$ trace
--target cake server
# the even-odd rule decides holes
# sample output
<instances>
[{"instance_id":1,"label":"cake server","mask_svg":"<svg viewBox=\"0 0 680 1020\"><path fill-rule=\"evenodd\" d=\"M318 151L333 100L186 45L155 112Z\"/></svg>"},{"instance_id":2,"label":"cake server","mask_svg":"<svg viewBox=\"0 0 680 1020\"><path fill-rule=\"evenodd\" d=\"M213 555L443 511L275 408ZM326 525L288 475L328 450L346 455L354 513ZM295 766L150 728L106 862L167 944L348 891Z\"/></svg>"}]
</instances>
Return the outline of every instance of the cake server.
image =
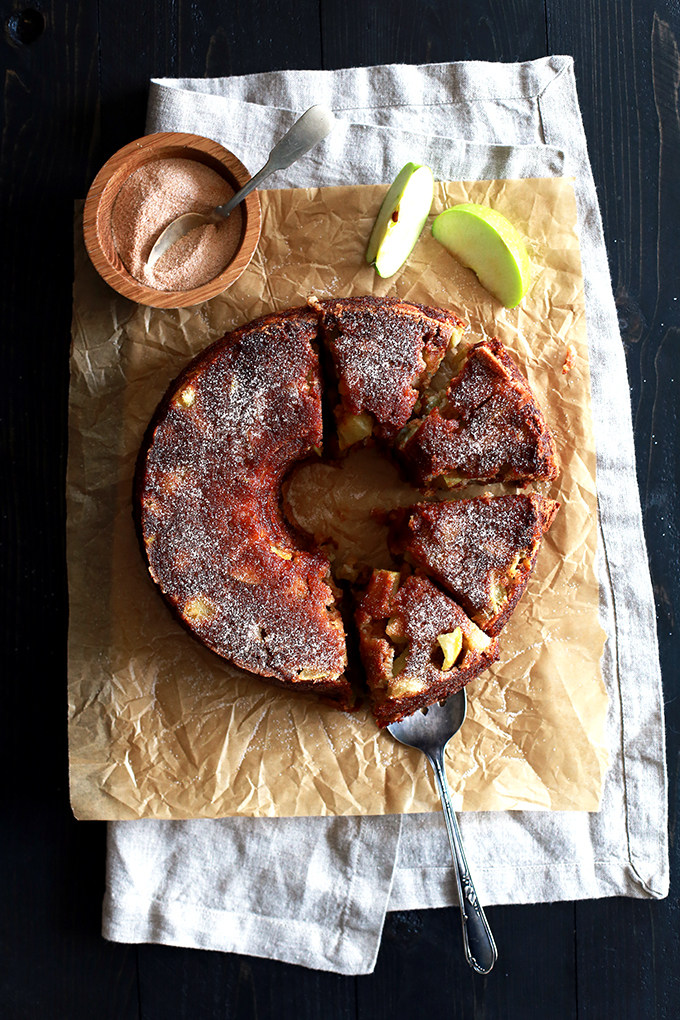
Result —
<instances>
[{"instance_id":1,"label":"cake server","mask_svg":"<svg viewBox=\"0 0 680 1020\"><path fill-rule=\"evenodd\" d=\"M448 698L444 703L431 706L388 726L388 731L401 743L418 749L426 755L433 769L436 785L441 801L454 864L460 909L465 953L468 964L479 974L489 973L497 959L497 949L482 907L478 900L465 855L461 835L452 805L444 764L444 752L449 741L461 728L466 712L466 693L463 689Z\"/></svg>"},{"instance_id":2,"label":"cake server","mask_svg":"<svg viewBox=\"0 0 680 1020\"><path fill-rule=\"evenodd\" d=\"M329 134L336 121L331 110L321 105L316 105L306 111L272 149L266 163L258 173L226 203L215 208L210 214L188 213L179 216L162 231L151 250L147 263L151 268L164 253L184 235L199 226L210 223L218 223L225 218L257 187L273 172L287 168Z\"/></svg>"}]
</instances>

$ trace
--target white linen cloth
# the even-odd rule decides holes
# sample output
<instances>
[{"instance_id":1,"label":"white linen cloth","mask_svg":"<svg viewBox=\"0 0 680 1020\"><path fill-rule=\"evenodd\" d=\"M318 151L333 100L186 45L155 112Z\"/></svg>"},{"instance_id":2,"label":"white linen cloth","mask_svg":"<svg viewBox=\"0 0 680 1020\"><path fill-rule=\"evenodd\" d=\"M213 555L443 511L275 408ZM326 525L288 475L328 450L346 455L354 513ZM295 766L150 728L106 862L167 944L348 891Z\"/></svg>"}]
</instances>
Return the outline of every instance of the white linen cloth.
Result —
<instances>
[{"instance_id":1,"label":"white linen cloth","mask_svg":"<svg viewBox=\"0 0 680 1020\"><path fill-rule=\"evenodd\" d=\"M326 140L286 171L269 179L267 187L390 183L406 160L428 163L440 179L481 179L563 175L575 176L585 286L599 497L601 617L608 636L602 668L609 696L608 733L611 760L599 813L526 811L461 814L460 823L472 872L483 904L544 902L621 895L659 899L668 892L667 805L662 702L653 600L640 517L626 368L609 277L600 216L578 105L572 59L558 56L516 65L466 63L417 66L392 65L332 71L287 71L218 79L153 81L146 129L196 132L225 144L254 172L263 164L272 145L307 107L322 102L333 108L340 122ZM112 941L165 943L257 955L346 974L370 973L374 967L386 911L443 906L457 902L443 819L436 813L407 816L110 822L103 934Z\"/></svg>"}]
</instances>

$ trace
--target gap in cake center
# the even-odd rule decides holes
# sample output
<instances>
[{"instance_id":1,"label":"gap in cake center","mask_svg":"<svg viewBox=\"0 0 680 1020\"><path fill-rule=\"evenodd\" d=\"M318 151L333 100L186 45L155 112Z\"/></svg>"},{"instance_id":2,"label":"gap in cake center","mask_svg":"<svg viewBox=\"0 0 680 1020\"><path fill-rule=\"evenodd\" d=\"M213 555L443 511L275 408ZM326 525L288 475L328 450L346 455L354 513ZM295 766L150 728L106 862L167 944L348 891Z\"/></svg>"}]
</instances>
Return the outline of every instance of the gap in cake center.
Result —
<instances>
[{"instance_id":1,"label":"gap in cake center","mask_svg":"<svg viewBox=\"0 0 680 1020\"><path fill-rule=\"evenodd\" d=\"M371 571L377 569L400 569L387 547L388 526L381 513L427 501L422 492L406 483L387 455L377 445L355 449L341 460L332 462L320 460L306 461L294 467L283 485L283 507L285 515L294 527L312 536L330 560L333 575L336 580L362 584L367 582ZM433 501L466 498L488 492L488 486L470 484L460 492L441 491L430 497ZM494 486L499 491L515 491L516 486Z\"/></svg>"},{"instance_id":2,"label":"gap in cake center","mask_svg":"<svg viewBox=\"0 0 680 1020\"><path fill-rule=\"evenodd\" d=\"M373 511L386 511L422 500L422 494L403 481L395 467L377 446L355 450L341 461L331 463L308 461L294 468L284 486L284 508L286 515L297 528L313 536L331 560L333 575L339 580L356 581L366 569L394 569L395 564L387 545L388 528Z\"/></svg>"}]
</instances>

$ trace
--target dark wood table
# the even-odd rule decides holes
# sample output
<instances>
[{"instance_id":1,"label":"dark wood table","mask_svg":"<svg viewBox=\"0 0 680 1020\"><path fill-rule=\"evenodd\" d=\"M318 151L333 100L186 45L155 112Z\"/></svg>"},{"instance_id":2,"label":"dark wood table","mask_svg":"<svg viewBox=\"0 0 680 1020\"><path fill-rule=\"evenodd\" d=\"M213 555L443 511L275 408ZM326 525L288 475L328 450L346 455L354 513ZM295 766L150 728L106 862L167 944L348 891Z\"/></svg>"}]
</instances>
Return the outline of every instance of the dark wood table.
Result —
<instances>
[{"instance_id":1,"label":"dark wood table","mask_svg":"<svg viewBox=\"0 0 680 1020\"><path fill-rule=\"evenodd\" d=\"M2 350L6 372L0 391L4 461L2 478L3 774L6 778L0 846L1 905L0 1014L5 1020L200 1020L204 1018L326 1020L440 1017L648 1020L676 1017L680 1010L680 973L677 846L672 839L672 896L663 902L622 899L488 909L501 961L487 979L472 975L463 959L455 909L390 914L375 974L352 979L247 957L150 945L128 946L105 943L99 933L104 876L105 824L75 822L68 805L65 691L67 604L65 565L65 475L73 199L83 197L97 169L119 147L142 134L150 76L219 76L285 68L334 68L381 63L465 60L520 61L555 54L573 54L585 128L600 201L630 380L641 496L654 587L666 701L672 835L676 819L680 714L677 625L680 603L678 480L680 385L680 305L677 300L680 257L678 85L680 81L680 11L676 0L382 0L164 0L2 0L4 85L2 140Z\"/></svg>"}]
</instances>

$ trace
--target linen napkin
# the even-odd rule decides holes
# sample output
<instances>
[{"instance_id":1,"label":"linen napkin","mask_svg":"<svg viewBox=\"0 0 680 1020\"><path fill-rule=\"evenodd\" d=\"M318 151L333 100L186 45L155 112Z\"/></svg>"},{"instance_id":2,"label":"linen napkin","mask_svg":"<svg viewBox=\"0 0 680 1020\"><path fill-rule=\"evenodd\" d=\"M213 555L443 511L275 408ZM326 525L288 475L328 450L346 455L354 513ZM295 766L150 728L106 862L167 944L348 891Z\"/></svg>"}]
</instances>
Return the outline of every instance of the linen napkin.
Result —
<instances>
[{"instance_id":1,"label":"linen napkin","mask_svg":"<svg viewBox=\"0 0 680 1020\"><path fill-rule=\"evenodd\" d=\"M611 759L600 812L469 812L459 816L470 865L483 904L543 902L620 895L662 898L668 891L667 814L662 702L653 599L641 523L625 362L610 283L600 217L579 111L572 58L556 56L522 64L463 63L264 73L236 78L158 80L151 83L147 131L190 131L214 138L236 153L253 173L263 164L272 145L306 108L321 101L335 110L339 123L327 139L286 171L268 179L268 187L387 183L408 159L428 163L440 179L478 180L567 175L575 178L585 290L597 464L600 540L598 568L602 623L608 635L602 667L610 702L607 725ZM168 822L150 820L110 823L103 928L105 938L123 942L156 942L257 955L345 974L369 974L374 966L386 911L451 905L457 901L443 819L436 814L340 818L245 818Z\"/></svg>"}]
</instances>

